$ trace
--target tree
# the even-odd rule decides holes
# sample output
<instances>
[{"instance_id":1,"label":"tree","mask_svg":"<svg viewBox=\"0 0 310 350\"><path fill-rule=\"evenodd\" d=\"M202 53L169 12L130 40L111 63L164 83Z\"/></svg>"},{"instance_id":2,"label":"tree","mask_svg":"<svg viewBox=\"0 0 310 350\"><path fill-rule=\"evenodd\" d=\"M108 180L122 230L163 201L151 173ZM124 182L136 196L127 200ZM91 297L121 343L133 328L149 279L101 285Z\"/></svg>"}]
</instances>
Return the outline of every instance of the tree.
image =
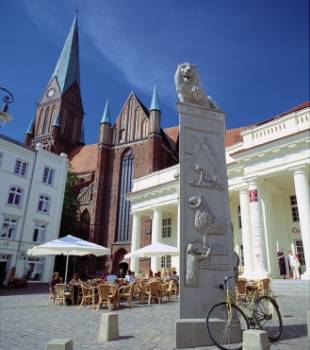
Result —
<instances>
[{"instance_id":1,"label":"tree","mask_svg":"<svg viewBox=\"0 0 310 350\"><path fill-rule=\"evenodd\" d=\"M69 168L67 177L62 213L60 229L60 237L70 234L76 235L78 227L78 211L79 209L78 190L79 179L76 173L73 172L71 168Z\"/></svg>"}]
</instances>

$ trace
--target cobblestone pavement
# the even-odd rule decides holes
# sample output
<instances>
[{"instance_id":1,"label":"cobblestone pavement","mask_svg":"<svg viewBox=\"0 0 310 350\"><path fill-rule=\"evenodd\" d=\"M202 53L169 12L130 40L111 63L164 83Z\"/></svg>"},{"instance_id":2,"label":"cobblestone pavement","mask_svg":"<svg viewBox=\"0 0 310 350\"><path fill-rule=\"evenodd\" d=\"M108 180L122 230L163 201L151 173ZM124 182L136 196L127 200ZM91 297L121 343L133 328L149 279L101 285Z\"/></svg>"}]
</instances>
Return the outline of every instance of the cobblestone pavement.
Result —
<instances>
[{"instance_id":1,"label":"cobblestone pavement","mask_svg":"<svg viewBox=\"0 0 310 350\"><path fill-rule=\"evenodd\" d=\"M54 338L72 338L74 342L74 350L115 350L119 349L126 350L173 350L175 342L175 321L178 317L178 301L151 306L137 305L131 309L125 308L118 311L121 340L98 345L96 341L101 315L106 309L101 310L97 313L89 307L80 309L76 306L47 305L48 296L45 292L40 294L25 294L1 296L0 303L0 350L43 350L47 342ZM306 311L310 309L310 285L307 281L285 280L275 280L273 284L273 290L281 309L284 323L284 333L281 340L277 343L272 345L272 350L303 350L310 349L307 338ZM216 349L213 346L198 349Z\"/></svg>"}]
</instances>

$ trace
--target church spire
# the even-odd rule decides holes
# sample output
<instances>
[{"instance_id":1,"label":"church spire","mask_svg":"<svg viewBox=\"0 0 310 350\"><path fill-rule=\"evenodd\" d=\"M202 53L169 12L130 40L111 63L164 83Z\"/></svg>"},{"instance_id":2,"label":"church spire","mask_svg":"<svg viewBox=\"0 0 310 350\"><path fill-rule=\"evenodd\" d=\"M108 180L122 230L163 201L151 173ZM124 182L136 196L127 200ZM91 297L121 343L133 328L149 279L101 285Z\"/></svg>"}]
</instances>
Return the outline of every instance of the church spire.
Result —
<instances>
[{"instance_id":1,"label":"church spire","mask_svg":"<svg viewBox=\"0 0 310 350\"><path fill-rule=\"evenodd\" d=\"M78 26L77 17L75 16L71 27L63 48L60 55L53 73L51 79L51 81L54 77L57 78L61 93L63 93L75 82L80 83L80 77L79 54Z\"/></svg>"}]
</instances>

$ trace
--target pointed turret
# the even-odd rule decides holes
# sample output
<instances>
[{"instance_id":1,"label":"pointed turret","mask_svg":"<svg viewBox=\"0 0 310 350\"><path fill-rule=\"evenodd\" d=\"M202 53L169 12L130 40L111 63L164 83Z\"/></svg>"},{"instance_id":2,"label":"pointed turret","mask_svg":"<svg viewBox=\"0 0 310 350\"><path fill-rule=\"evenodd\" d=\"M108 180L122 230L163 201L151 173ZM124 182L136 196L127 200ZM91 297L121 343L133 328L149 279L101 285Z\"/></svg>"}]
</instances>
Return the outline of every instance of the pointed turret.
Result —
<instances>
[{"instance_id":1,"label":"pointed turret","mask_svg":"<svg viewBox=\"0 0 310 350\"><path fill-rule=\"evenodd\" d=\"M159 105L159 101L157 89L156 84L153 89L152 99L151 101L149 117L150 122L149 131L149 135L155 133L160 134L160 133L161 113Z\"/></svg>"},{"instance_id":2,"label":"pointed turret","mask_svg":"<svg viewBox=\"0 0 310 350\"><path fill-rule=\"evenodd\" d=\"M104 110L100 124L106 123L111 125L111 113L109 103L109 98L107 98L106 103L104 109Z\"/></svg>"},{"instance_id":3,"label":"pointed turret","mask_svg":"<svg viewBox=\"0 0 310 350\"><path fill-rule=\"evenodd\" d=\"M35 130L35 117L33 117L30 122L25 135L24 142L25 144L30 145L31 141L32 138Z\"/></svg>"},{"instance_id":4,"label":"pointed turret","mask_svg":"<svg viewBox=\"0 0 310 350\"><path fill-rule=\"evenodd\" d=\"M112 139L111 119L111 113L109 103L109 98L107 98L105 105L104 110L100 124L100 144L111 145Z\"/></svg>"},{"instance_id":5,"label":"pointed turret","mask_svg":"<svg viewBox=\"0 0 310 350\"><path fill-rule=\"evenodd\" d=\"M150 107L150 111L155 110L156 110L160 111L159 100L157 91L157 87L158 86L154 85L152 98Z\"/></svg>"},{"instance_id":6,"label":"pointed turret","mask_svg":"<svg viewBox=\"0 0 310 350\"><path fill-rule=\"evenodd\" d=\"M63 93L75 82L80 83L80 76L79 53L78 26L77 17L75 17L68 35L61 53L58 60L55 68L50 80L51 82L55 78L57 79L61 93Z\"/></svg>"}]
</instances>

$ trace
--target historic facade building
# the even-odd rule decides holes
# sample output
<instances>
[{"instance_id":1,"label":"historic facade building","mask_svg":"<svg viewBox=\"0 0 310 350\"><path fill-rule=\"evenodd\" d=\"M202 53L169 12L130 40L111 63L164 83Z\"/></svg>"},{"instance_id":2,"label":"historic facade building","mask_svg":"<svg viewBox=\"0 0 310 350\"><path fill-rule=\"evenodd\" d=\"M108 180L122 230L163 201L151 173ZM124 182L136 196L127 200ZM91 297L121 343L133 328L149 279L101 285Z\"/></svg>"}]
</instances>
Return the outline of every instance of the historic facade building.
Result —
<instances>
[{"instance_id":1,"label":"historic facade building","mask_svg":"<svg viewBox=\"0 0 310 350\"><path fill-rule=\"evenodd\" d=\"M37 144L34 149L8 137L0 134L0 257L0 286L12 268L16 268L16 277L25 277L29 280L48 282L53 271L54 257L27 257L27 250L38 244L58 238L68 165L68 159L66 154L57 155L44 150L41 144Z\"/></svg>"},{"instance_id":2,"label":"historic facade building","mask_svg":"<svg viewBox=\"0 0 310 350\"><path fill-rule=\"evenodd\" d=\"M35 117L30 124L25 137L25 143L34 147L37 142L43 143L45 149L57 153L64 152L68 153L73 171L77 173L81 181L79 186L80 214L80 230L76 233L81 237L112 248L112 255L109 268L117 272L123 257L130 250L132 219L130 213L130 204L125 198L125 194L131 191L133 179L170 166L179 162L174 129L162 130L161 125L161 114L156 87L154 89L149 109L145 106L133 92L130 93L115 122L111 123L111 114L108 100L106 103L101 122L98 126L98 144L84 145L83 126L83 106L80 93L78 27L77 19L75 19L57 63L55 69L38 105ZM145 228L145 241L149 241L150 224L147 220L143 224ZM99 261L97 269L102 269L102 262ZM127 262L122 268L127 269ZM92 270L97 267L92 265Z\"/></svg>"},{"instance_id":3,"label":"historic facade building","mask_svg":"<svg viewBox=\"0 0 310 350\"><path fill-rule=\"evenodd\" d=\"M240 255L243 275L250 278L257 278L257 264L256 251L263 249L264 253L259 264L264 266L263 273L273 277L279 277L277 253L281 247L287 256L289 249L298 254L301 264L302 278L310 280L310 201L309 176L310 154L310 102L306 102L286 112L255 125L226 131L226 160L228 175L231 217L233 226L235 251ZM148 216L156 219L157 225L153 225L152 241L178 246L178 218L179 214L178 195L178 165L177 165L134 180L132 192L126 196L132 205L133 222L132 243L132 251L144 246L140 240L141 217ZM161 267L178 267L178 258L163 255L161 258L152 258L152 266ZM139 265L138 258L131 258L130 267L137 272L144 268Z\"/></svg>"}]
</instances>

